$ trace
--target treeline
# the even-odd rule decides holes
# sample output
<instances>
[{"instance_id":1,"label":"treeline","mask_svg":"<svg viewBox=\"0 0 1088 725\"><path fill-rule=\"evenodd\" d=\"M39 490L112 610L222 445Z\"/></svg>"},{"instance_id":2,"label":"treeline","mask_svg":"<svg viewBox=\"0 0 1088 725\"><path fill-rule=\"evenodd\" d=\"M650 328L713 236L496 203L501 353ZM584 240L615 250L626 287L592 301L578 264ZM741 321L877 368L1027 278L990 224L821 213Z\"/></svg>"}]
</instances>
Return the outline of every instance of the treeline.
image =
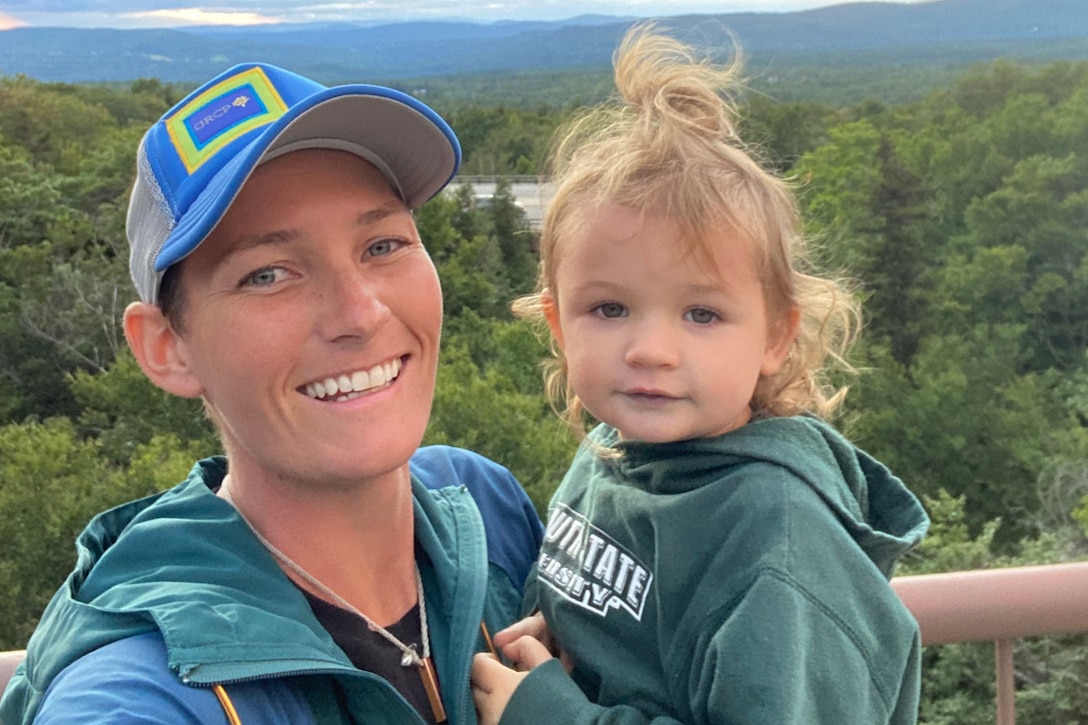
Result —
<instances>
[{"instance_id":1,"label":"treeline","mask_svg":"<svg viewBox=\"0 0 1088 725\"><path fill-rule=\"evenodd\" d=\"M867 328L852 363L858 368L840 427L899 473L925 500L936 525L903 573L1070 560L1088 552L1088 258L1088 63L1058 63L1039 69L1001 63L973 70L922 101L889 106L875 100L848 106L774 102L759 93L747 98L742 135L798 187L820 264L854 279L866 304ZM146 126L184 95L184 89L146 79L124 88L51 84L0 77L0 550L0 649L23 647L43 607L74 561L73 539L96 510L170 486L185 475L194 458L219 451L198 403L170 398L147 383L126 350L118 321L131 292L123 227L135 147ZM538 362L545 351L540 335L509 315L509 301L533 286L535 242L507 188L501 185L495 198L482 206L467 187L453 189L418 212L418 222L443 282L446 319L434 414L426 441L468 446L509 466L542 510L575 446L544 400ZM553 129L572 107L469 106L437 104L463 139L466 174L539 174ZM1018 713L1023 723L1088 722L1088 645L1080 636L1036 640L1018 645ZM987 646L957 645L927 650L922 722L964 725L993 722L993 655Z\"/></svg>"}]
</instances>

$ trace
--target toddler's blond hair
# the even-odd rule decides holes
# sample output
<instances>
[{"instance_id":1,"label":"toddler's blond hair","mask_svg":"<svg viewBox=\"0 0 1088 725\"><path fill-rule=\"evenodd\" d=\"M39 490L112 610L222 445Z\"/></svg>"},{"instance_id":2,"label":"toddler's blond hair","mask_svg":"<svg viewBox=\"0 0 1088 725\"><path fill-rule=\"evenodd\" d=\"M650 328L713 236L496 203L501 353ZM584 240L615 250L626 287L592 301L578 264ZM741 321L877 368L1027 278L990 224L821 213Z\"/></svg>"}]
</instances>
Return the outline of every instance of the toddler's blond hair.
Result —
<instances>
[{"instance_id":1,"label":"toddler's blond hair","mask_svg":"<svg viewBox=\"0 0 1088 725\"><path fill-rule=\"evenodd\" d=\"M803 272L810 265L796 200L790 185L760 164L738 138L735 122L737 114L731 95L739 90L739 58L726 67L696 58L689 46L658 32L650 23L629 30L613 59L619 100L590 110L575 118L560 131L550 160L556 192L546 212L540 245L541 265L536 292L515 301L513 308L518 317L542 321L545 299L554 299L555 277L564 242L575 236L589 211L605 202L623 205L670 220L690 244L689 253L706 257L709 247L724 239L750 242L764 288L771 325L780 322L795 308L799 314L798 333L779 372L759 379L751 404L755 416L781 416L810 412L826 418L841 402L846 390L829 385L826 374L834 367L851 370L844 357L860 326L860 308L845 282ZM566 362L553 339L546 380L548 396L557 410L580 434L584 432L583 405L568 384Z\"/></svg>"}]
</instances>

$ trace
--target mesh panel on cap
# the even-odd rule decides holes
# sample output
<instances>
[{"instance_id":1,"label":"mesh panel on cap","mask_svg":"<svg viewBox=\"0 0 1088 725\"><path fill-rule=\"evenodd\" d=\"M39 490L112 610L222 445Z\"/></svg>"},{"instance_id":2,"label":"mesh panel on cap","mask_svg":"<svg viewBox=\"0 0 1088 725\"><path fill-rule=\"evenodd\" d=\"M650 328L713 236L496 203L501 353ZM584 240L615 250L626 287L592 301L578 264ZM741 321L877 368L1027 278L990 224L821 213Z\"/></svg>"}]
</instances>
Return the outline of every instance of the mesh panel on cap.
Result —
<instances>
[{"instance_id":1,"label":"mesh panel on cap","mask_svg":"<svg viewBox=\"0 0 1088 725\"><path fill-rule=\"evenodd\" d=\"M158 296L159 276L154 269L154 262L175 224L170 207L157 181L148 159L142 141L137 156L137 174L130 200L126 226L131 249L130 258L130 270L138 293L144 302L156 302Z\"/></svg>"}]
</instances>

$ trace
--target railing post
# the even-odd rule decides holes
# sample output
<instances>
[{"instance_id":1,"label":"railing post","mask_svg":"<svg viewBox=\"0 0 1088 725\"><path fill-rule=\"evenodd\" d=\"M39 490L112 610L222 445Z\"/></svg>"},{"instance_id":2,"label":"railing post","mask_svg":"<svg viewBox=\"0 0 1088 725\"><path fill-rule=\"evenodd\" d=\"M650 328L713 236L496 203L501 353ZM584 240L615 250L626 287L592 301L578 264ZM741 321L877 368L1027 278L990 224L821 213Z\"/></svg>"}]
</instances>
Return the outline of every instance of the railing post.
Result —
<instances>
[{"instance_id":1,"label":"railing post","mask_svg":"<svg viewBox=\"0 0 1088 725\"><path fill-rule=\"evenodd\" d=\"M995 647L997 725L1015 725L1015 678L1013 660L1013 643L1022 638L1056 633L1088 631L1088 609L1085 605L1085 595L1088 590L1088 561L1082 562L899 577L891 581L893 587L919 623L923 646L955 642L992 641Z\"/></svg>"},{"instance_id":2,"label":"railing post","mask_svg":"<svg viewBox=\"0 0 1088 725\"><path fill-rule=\"evenodd\" d=\"M1015 685L1013 655L1013 639L999 639L994 641L995 649L996 675L996 691L997 725L1015 725Z\"/></svg>"}]
</instances>

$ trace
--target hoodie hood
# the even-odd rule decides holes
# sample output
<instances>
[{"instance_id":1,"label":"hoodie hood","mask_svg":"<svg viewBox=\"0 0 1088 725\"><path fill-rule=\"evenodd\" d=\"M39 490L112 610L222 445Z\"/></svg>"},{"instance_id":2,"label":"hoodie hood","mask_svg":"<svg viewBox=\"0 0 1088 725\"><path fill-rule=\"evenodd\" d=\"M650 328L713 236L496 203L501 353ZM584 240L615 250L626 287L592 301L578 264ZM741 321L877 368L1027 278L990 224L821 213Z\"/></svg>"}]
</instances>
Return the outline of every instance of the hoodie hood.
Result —
<instances>
[{"instance_id":1,"label":"hoodie hood","mask_svg":"<svg viewBox=\"0 0 1088 725\"><path fill-rule=\"evenodd\" d=\"M701 487L728 474L728 469L759 463L784 468L821 497L858 544L885 576L890 578L897 559L921 540L930 523L917 497L887 467L854 445L828 424L811 416L760 419L721 436L661 444L619 440L616 430L602 425L591 434L593 441L622 453L611 463L635 485L647 491L662 494L678 494Z\"/></svg>"}]
</instances>

